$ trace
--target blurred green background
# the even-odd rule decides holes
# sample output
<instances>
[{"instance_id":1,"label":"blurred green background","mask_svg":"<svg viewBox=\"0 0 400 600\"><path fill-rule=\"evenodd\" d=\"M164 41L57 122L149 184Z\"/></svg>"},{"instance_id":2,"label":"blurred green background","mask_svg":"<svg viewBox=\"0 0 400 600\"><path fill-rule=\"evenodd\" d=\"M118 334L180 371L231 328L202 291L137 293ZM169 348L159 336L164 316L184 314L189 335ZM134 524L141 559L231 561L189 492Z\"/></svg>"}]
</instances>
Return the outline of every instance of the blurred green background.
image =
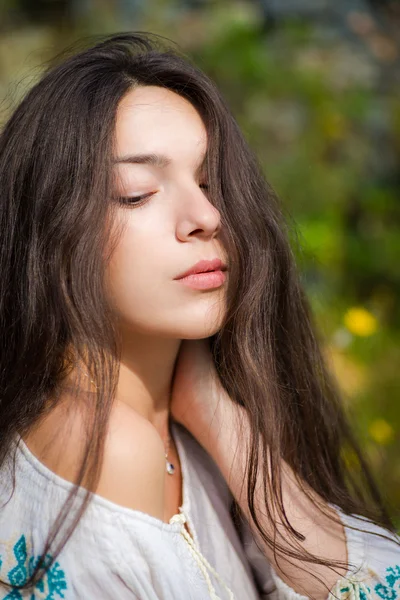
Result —
<instances>
[{"instance_id":1,"label":"blurred green background","mask_svg":"<svg viewBox=\"0 0 400 600\"><path fill-rule=\"evenodd\" d=\"M385 0L185 0L2 0L0 11L0 90L2 122L39 75L45 62L82 36L130 30L153 31L174 40L217 82L250 143L258 155L267 176L281 198L289 218L297 224L297 234L292 235L303 279L326 343L326 353L342 389L345 401L385 496L390 503L400 529L400 487L400 313L398 301L400 279L400 2Z\"/></svg>"}]
</instances>

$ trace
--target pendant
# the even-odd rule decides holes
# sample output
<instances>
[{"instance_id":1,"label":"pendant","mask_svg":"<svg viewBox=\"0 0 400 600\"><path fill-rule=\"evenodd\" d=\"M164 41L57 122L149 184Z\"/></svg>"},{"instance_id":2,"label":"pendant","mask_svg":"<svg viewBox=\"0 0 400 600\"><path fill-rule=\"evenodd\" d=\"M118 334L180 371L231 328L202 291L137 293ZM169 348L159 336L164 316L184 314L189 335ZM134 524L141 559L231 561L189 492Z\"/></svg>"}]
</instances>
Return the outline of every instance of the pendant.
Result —
<instances>
[{"instance_id":1,"label":"pendant","mask_svg":"<svg viewBox=\"0 0 400 600\"><path fill-rule=\"evenodd\" d=\"M175 471L175 468L173 464L167 461L166 464L166 469L168 473L168 474L172 475Z\"/></svg>"}]
</instances>

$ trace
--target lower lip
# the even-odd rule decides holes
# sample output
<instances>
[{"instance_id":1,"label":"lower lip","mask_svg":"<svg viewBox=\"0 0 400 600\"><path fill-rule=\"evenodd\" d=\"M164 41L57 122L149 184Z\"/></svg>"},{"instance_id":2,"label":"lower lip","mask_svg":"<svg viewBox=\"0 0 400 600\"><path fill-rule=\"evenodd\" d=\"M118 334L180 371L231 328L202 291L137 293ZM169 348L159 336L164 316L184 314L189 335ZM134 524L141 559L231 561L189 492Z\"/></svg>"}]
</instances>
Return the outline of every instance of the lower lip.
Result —
<instances>
[{"instance_id":1,"label":"lower lip","mask_svg":"<svg viewBox=\"0 0 400 600\"><path fill-rule=\"evenodd\" d=\"M217 271L208 272L204 273L192 274L185 277L177 280L178 281L194 289L210 289L220 287L224 282L226 277L224 272L219 270Z\"/></svg>"}]
</instances>

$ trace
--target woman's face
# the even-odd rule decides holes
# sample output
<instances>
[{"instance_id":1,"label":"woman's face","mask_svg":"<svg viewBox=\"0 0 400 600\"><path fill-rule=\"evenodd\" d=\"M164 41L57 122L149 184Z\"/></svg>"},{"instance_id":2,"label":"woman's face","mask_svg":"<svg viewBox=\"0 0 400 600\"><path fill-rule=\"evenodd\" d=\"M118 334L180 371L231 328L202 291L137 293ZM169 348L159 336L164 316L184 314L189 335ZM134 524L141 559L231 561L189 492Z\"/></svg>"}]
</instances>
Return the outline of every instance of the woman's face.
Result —
<instances>
[{"instance_id":1,"label":"woman's face","mask_svg":"<svg viewBox=\"0 0 400 600\"><path fill-rule=\"evenodd\" d=\"M143 86L130 91L121 101L117 113L115 163L115 193L127 202L118 208L118 218L125 226L108 268L107 283L113 306L125 331L181 339L196 339L208 337L218 331L222 321L227 280L218 287L206 289L194 289L175 278L195 265L198 261L219 258L226 264L226 257L220 241L220 214L207 198L205 172L201 169L207 145L207 133L199 114L189 102L174 92L155 86ZM158 161L142 158L146 155L158 156ZM144 195L149 197L138 201L134 198Z\"/></svg>"}]
</instances>

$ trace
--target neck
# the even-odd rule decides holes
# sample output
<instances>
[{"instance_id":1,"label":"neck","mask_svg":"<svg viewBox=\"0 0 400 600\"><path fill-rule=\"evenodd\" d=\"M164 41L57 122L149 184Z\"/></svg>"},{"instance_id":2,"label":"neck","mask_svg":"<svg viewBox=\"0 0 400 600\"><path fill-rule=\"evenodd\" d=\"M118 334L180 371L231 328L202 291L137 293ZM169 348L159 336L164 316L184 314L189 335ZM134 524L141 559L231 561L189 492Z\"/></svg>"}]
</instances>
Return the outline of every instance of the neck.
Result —
<instances>
[{"instance_id":1,"label":"neck","mask_svg":"<svg viewBox=\"0 0 400 600\"><path fill-rule=\"evenodd\" d=\"M124 402L153 424L165 441L168 428L168 419L170 408L170 400L175 362L180 348L181 340L173 339L162 339L135 335L129 337L123 344L119 379L116 397L116 402Z\"/></svg>"}]
</instances>

